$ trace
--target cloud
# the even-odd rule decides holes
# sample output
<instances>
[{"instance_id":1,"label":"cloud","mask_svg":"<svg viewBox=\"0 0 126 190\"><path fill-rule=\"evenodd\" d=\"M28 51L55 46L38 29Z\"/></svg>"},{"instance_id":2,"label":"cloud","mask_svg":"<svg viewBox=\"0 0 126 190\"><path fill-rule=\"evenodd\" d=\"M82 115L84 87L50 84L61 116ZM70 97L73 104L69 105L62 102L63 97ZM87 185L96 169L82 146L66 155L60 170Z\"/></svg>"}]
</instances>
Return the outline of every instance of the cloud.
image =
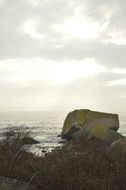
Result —
<instances>
[{"instance_id":1,"label":"cloud","mask_svg":"<svg viewBox=\"0 0 126 190\"><path fill-rule=\"evenodd\" d=\"M55 41L62 36L52 29L52 25L58 23L62 21L66 18L73 14L73 11L71 6L66 0L60 1L55 0L51 1L47 0L48 1L38 1L39 7L37 6L33 6L33 2L29 1L19 0L20 1L12 0L13 1L6 0L0 7L0 23L1 21L0 30L0 38L1 42L0 47L0 59L4 58L17 57L19 58L24 57L37 57L41 55L41 49L47 48L46 47L47 43L48 44L47 49L51 46L50 41L54 39ZM43 36L45 37L45 41L41 44L38 40L39 38L43 38Z\"/></svg>"},{"instance_id":2,"label":"cloud","mask_svg":"<svg viewBox=\"0 0 126 190\"><path fill-rule=\"evenodd\" d=\"M106 86L126 86L126 79L124 78L125 79L120 79L112 81L109 81Z\"/></svg>"},{"instance_id":3,"label":"cloud","mask_svg":"<svg viewBox=\"0 0 126 190\"><path fill-rule=\"evenodd\" d=\"M83 19L85 18L81 16L75 16L77 17L74 17L70 18L65 20L67 21L64 21L64 23L56 25L53 26L54 29L65 34L66 35L70 37L68 38L72 38L87 39L98 39L99 37L99 33L101 33L104 29L104 24L101 28L101 24L100 26L97 22L90 22L90 20Z\"/></svg>"},{"instance_id":4,"label":"cloud","mask_svg":"<svg viewBox=\"0 0 126 190\"><path fill-rule=\"evenodd\" d=\"M86 58L93 58L100 64L102 64L108 67L109 68L125 67L125 63L126 55L125 53L126 49L126 45L120 46L115 45L111 43L107 44L101 42L96 40L92 40L72 39L70 41L58 43L59 47L55 45L52 43L47 43L47 47L41 47L41 54L43 57L59 61L66 59L70 60L73 59L80 60Z\"/></svg>"},{"instance_id":5,"label":"cloud","mask_svg":"<svg viewBox=\"0 0 126 190\"><path fill-rule=\"evenodd\" d=\"M6 101L6 108L12 108L14 103L15 109L18 109L18 103L21 109L28 107L31 109L36 107L46 109L46 105L49 109L51 104L52 107L63 108L67 104L69 108L93 106L97 108L117 108L118 105L120 109L123 104L121 97L125 95L125 79L126 67L125 63L126 57L126 29L125 20L126 14L125 10L126 2L123 0L84 0L42 0L0 0L0 73L0 85L1 89L0 100L0 104L3 108ZM114 105L116 101L117 105Z\"/></svg>"},{"instance_id":6,"label":"cloud","mask_svg":"<svg viewBox=\"0 0 126 190\"><path fill-rule=\"evenodd\" d=\"M31 111L48 110L48 111L53 107L54 110L55 103L59 96L60 87L58 90L55 86L52 86L42 81L31 81L33 82L29 84L31 85L23 85L19 83L14 82L0 81L0 87L1 91L0 96L0 105L1 111Z\"/></svg>"},{"instance_id":7,"label":"cloud","mask_svg":"<svg viewBox=\"0 0 126 190\"><path fill-rule=\"evenodd\" d=\"M66 61L60 63L60 64L55 61L46 60L39 58L35 58L37 59L8 59L0 62L0 71L1 75L0 77L0 81L5 81L14 83L25 84L29 84L34 81L43 81L49 84L56 85L64 85L69 82L78 78L81 78L90 77L102 72L106 71L104 67L104 66L99 65L92 59L86 59L79 61L73 60L70 62L66 60Z\"/></svg>"},{"instance_id":8,"label":"cloud","mask_svg":"<svg viewBox=\"0 0 126 190\"><path fill-rule=\"evenodd\" d=\"M44 39L44 35L42 35L42 34L37 32L38 23L33 19L31 19L31 18L27 20L21 28L21 31L25 33L30 35L31 38L35 38L40 40Z\"/></svg>"},{"instance_id":9,"label":"cloud","mask_svg":"<svg viewBox=\"0 0 126 190\"><path fill-rule=\"evenodd\" d=\"M106 82L114 81L120 78L122 74L113 73L108 71L103 67L97 64L92 68L93 64L92 60L88 60L87 64L82 64L85 62L63 62L59 64L56 62L52 62L38 58L39 59L29 59L25 60L17 59L10 59L5 61L0 62L0 91L1 89L0 98L0 106L2 110L53 110L70 110L80 108L87 108L95 110L111 111L115 109L121 109L122 102L119 106L120 99L125 93L125 88L122 86L106 86Z\"/></svg>"},{"instance_id":10,"label":"cloud","mask_svg":"<svg viewBox=\"0 0 126 190\"><path fill-rule=\"evenodd\" d=\"M118 68L116 68L111 71L112 73L125 75L126 73L126 67L125 69L123 68L124 69Z\"/></svg>"},{"instance_id":11,"label":"cloud","mask_svg":"<svg viewBox=\"0 0 126 190\"><path fill-rule=\"evenodd\" d=\"M78 60L89 59L91 58L96 60L100 64L104 65L110 68L113 67L125 67L125 62L126 56L125 52L126 48L124 37L125 37L126 28L124 23L124 19L125 13L124 9L125 1L121 0L111 1L112 2L95 0L83 1L70 0L69 2L65 0L61 1L53 0L40 1L28 0L27 1L21 0L18 1L14 0L11 1L7 0L0 6L0 20L1 24L0 29L0 38L1 42L0 47L0 59L11 58L32 58L39 57L58 61L62 61L66 59L72 60L74 59Z\"/></svg>"},{"instance_id":12,"label":"cloud","mask_svg":"<svg viewBox=\"0 0 126 190\"><path fill-rule=\"evenodd\" d=\"M125 88L122 86L117 86L109 87L111 86L106 86L106 81L110 81L111 79L116 80L117 78L118 77L114 74L110 73L100 73L94 77L77 79L68 84L64 85L59 94L59 97L55 105L57 107L61 109L61 110L65 109L68 111L75 109L86 108L94 110L98 110L102 111L113 112L117 113L122 110L124 111L125 110L126 102L124 102L124 98L120 98L125 95Z\"/></svg>"}]
</instances>

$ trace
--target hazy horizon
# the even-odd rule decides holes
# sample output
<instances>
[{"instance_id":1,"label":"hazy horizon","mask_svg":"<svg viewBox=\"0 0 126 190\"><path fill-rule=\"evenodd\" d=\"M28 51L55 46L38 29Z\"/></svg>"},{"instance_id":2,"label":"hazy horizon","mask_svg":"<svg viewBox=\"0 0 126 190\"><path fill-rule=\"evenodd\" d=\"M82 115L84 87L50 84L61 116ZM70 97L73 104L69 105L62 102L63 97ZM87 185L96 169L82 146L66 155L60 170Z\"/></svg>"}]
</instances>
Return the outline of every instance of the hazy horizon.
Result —
<instances>
[{"instance_id":1,"label":"hazy horizon","mask_svg":"<svg viewBox=\"0 0 126 190\"><path fill-rule=\"evenodd\" d=\"M0 112L5 111L70 111L76 109L89 109L93 110L118 113L125 112L126 104L126 66L125 62L126 58L126 27L125 23L126 11L125 12L126 1L122 0L113 0L109 1L95 0L23 0L0 0L0 52Z\"/></svg>"}]
</instances>

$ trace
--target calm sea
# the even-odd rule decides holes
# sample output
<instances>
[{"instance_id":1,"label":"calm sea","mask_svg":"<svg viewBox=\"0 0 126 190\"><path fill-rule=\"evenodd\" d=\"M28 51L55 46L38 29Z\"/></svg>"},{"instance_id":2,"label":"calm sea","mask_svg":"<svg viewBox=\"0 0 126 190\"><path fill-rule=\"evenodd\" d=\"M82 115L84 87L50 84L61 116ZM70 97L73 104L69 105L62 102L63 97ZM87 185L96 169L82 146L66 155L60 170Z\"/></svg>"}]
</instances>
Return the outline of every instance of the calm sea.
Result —
<instances>
[{"instance_id":1,"label":"calm sea","mask_svg":"<svg viewBox=\"0 0 126 190\"><path fill-rule=\"evenodd\" d=\"M67 114L67 112L0 112L0 130L1 130L6 127L11 126L20 126L22 125L29 128L34 138L40 142L40 143L41 144L32 146L32 151L41 152L41 151L44 146L45 150L47 147L49 151L50 148L50 150L54 148L54 147L61 146L62 142L61 144L62 139L57 135L60 135L61 133L62 128L64 120ZM126 114L122 113L124 114L119 114L120 124L119 132L124 135L126 136Z\"/></svg>"}]
</instances>

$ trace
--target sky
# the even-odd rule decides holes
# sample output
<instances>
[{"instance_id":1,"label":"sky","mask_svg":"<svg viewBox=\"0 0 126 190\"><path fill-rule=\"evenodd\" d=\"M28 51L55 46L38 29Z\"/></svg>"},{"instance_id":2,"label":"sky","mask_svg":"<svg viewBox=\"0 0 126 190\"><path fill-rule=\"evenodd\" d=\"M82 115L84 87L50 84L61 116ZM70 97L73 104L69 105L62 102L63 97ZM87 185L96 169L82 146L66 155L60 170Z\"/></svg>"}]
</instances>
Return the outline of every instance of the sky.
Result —
<instances>
[{"instance_id":1,"label":"sky","mask_svg":"<svg viewBox=\"0 0 126 190\"><path fill-rule=\"evenodd\" d=\"M88 109L113 112L124 112L126 109L126 23L126 13L125 9L126 5L126 0L57 0L0 0L0 111L61 111L79 109Z\"/></svg>"}]
</instances>

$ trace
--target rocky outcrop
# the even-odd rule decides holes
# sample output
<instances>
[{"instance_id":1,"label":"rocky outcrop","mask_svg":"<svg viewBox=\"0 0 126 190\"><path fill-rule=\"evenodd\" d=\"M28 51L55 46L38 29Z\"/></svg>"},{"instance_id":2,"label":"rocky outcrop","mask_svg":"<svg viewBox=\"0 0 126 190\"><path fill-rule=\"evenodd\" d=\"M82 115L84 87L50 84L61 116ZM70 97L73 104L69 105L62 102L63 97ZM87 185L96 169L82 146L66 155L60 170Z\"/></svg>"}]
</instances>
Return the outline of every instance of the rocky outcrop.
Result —
<instances>
[{"instance_id":1,"label":"rocky outcrop","mask_svg":"<svg viewBox=\"0 0 126 190\"><path fill-rule=\"evenodd\" d=\"M76 110L68 114L65 120L62 131L62 137L67 139L76 138L80 137L82 135L86 135L88 136L91 132L93 135L93 129L99 128L100 130L103 129L108 129L115 131L115 134L114 132L109 132L114 134L116 135L114 136L118 136L116 133L119 127L119 122L118 115L116 114L106 113L93 111L85 109L80 109L82 110ZM108 132L109 130L106 130L106 134L110 133Z\"/></svg>"},{"instance_id":2,"label":"rocky outcrop","mask_svg":"<svg viewBox=\"0 0 126 190\"><path fill-rule=\"evenodd\" d=\"M94 138L100 139L101 140L105 142L106 143L111 144L116 141L119 141L123 139L126 139L123 135L119 134L117 131L111 130L111 129L99 126L96 126L92 128L87 138L89 139Z\"/></svg>"}]
</instances>

